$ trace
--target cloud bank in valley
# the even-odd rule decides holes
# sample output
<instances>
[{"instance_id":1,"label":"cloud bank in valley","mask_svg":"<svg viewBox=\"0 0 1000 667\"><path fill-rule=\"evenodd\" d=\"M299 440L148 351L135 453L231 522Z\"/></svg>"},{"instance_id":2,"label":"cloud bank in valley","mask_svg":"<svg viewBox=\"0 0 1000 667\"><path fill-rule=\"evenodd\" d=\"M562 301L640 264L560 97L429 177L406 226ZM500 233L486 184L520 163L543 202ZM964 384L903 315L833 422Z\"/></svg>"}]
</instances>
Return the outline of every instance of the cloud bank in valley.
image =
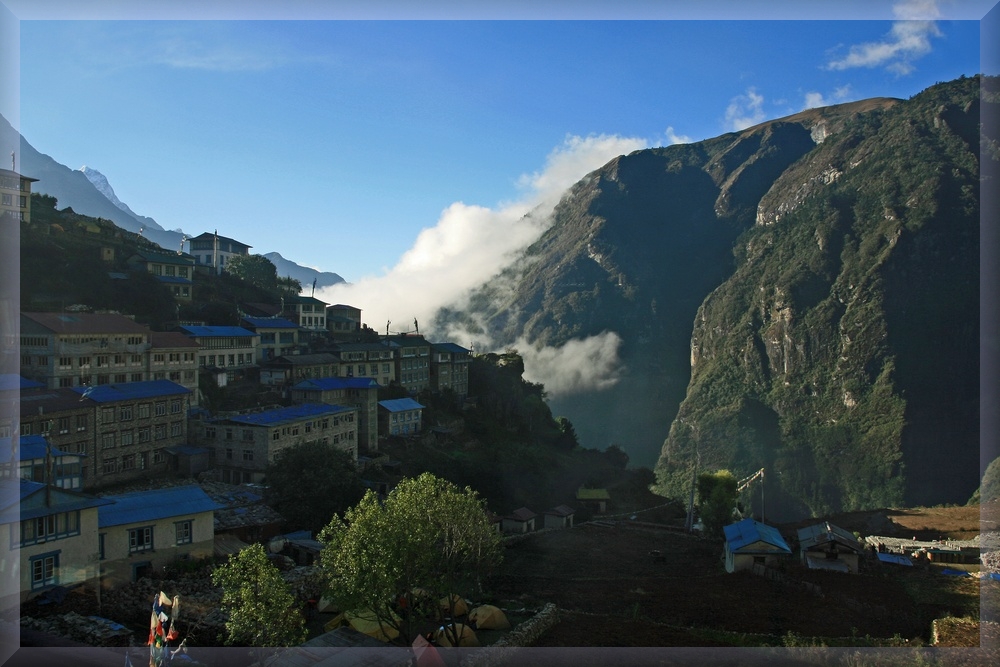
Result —
<instances>
[{"instance_id":1,"label":"cloud bank in valley","mask_svg":"<svg viewBox=\"0 0 1000 667\"><path fill-rule=\"evenodd\" d=\"M421 231L412 246L393 267L384 270L382 275L365 277L355 283L336 285L317 291L316 296L328 303L346 303L362 309L364 323L383 334L387 328L392 332L412 330L413 321L431 323L438 309L447 306L462 308L470 291L494 277L519 252L536 240L550 223L550 214L564 192L588 173L602 166L615 157L646 147L648 142L642 139L607 135L585 137L570 136L549 154L543 170L521 176L517 183L523 195L516 201L502 203L493 208L456 202L443 211L436 224ZM607 374L614 364L604 361L610 355L616 361L617 345L606 335L593 340L572 343L559 350L535 350L524 344L525 360L534 382L543 382L551 394L572 386L595 386L603 381L596 375ZM570 364L570 357L579 356L588 363L601 362L589 371L581 368L570 378L556 368L557 363ZM430 336L453 336L452 332L421 331ZM469 347L470 342L452 337L452 342Z\"/></svg>"},{"instance_id":2,"label":"cloud bank in valley","mask_svg":"<svg viewBox=\"0 0 1000 667\"><path fill-rule=\"evenodd\" d=\"M566 396L585 391L605 389L617 384L620 365L618 354L622 340L616 332L604 332L586 339L572 340L560 347L536 347L523 339L519 339L514 346L520 353L525 363L524 377L527 381L542 383L550 396Z\"/></svg>"}]
</instances>

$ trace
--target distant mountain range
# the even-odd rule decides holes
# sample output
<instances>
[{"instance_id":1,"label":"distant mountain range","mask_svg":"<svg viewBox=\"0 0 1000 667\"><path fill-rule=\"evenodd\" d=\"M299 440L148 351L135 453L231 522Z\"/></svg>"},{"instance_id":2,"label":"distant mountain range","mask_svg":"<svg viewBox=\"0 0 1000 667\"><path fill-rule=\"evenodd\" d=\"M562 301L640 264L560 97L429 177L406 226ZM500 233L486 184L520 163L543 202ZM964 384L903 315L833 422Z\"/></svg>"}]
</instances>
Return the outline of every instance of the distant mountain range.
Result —
<instances>
[{"instance_id":1,"label":"distant mountain range","mask_svg":"<svg viewBox=\"0 0 1000 667\"><path fill-rule=\"evenodd\" d=\"M18 158L17 171L38 180L33 186L32 191L56 197L60 208L71 208L77 213L109 220L119 227L137 233L141 231L144 237L168 250L180 250L186 238L202 233L205 229L186 234L182 229L166 230L151 217L137 214L126 204L119 200L107 178L97 170L86 166L78 170L72 169L37 151L0 114L0 149L5 156L16 150ZM345 282L340 275L298 265L276 253L261 253L274 263L280 276L289 276L300 281L304 290L311 287L314 279L318 288ZM238 232L219 230L224 234L238 238Z\"/></svg>"},{"instance_id":2,"label":"distant mountain range","mask_svg":"<svg viewBox=\"0 0 1000 667\"><path fill-rule=\"evenodd\" d=\"M660 491L686 500L694 470L728 469L740 477L766 468L767 516L777 519L865 508L966 502L979 485L979 270L980 188L997 187L997 79L975 77L934 86L908 100L873 99L807 111L700 142L638 151L613 160L572 186L555 210L551 227L494 279L476 289L466 309L440 312L435 326L470 331L495 345L559 346L612 332L621 338L619 383L612 388L550 400L554 413L569 416L579 434L622 446L636 464L655 462Z\"/></svg>"}]
</instances>

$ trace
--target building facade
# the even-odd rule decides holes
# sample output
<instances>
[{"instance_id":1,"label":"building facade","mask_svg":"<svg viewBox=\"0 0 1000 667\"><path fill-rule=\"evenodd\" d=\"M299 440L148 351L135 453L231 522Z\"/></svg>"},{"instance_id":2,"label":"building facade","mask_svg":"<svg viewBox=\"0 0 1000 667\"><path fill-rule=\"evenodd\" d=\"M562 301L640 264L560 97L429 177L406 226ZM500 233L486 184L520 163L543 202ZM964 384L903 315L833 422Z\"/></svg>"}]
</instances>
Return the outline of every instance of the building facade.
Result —
<instances>
[{"instance_id":1,"label":"building facade","mask_svg":"<svg viewBox=\"0 0 1000 667\"><path fill-rule=\"evenodd\" d=\"M193 436L199 443L210 448L212 467L219 470L223 483L258 483L263 481L267 466L288 449L303 443L317 442L331 445L349 453L356 461L358 448L357 407L309 403L221 417L206 417L192 421Z\"/></svg>"},{"instance_id":2,"label":"building facade","mask_svg":"<svg viewBox=\"0 0 1000 667\"><path fill-rule=\"evenodd\" d=\"M150 347L147 357L147 380L168 380L191 390L191 405L199 405L198 375L200 346L196 341L180 332L150 332Z\"/></svg>"},{"instance_id":3,"label":"building facade","mask_svg":"<svg viewBox=\"0 0 1000 667\"><path fill-rule=\"evenodd\" d=\"M214 533L214 510L219 507L197 484L176 486L117 495L108 495L103 499L111 502L100 507L96 537L103 585L110 586L131 582L151 574L179 557L202 558L213 555Z\"/></svg>"},{"instance_id":4,"label":"building facade","mask_svg":"<svg viewBox=\"0 0 1000 667\"><path fill-rule=\"evenodd\" d=\"M343 304L337 304L326 307L327 329L335 339L341 339L350 340L360 332L362 323L361 309Z\"/></svg>"},{"instance_id":5,"label":"building facade","mask_svg":"<svg viewBox=\"0 0 1000 667\"><path fill-rule=\"evenodd\" d=\"M386 345L392 350L395 369L396 382L410 394L416 394L425 389L430 388L430 367L431 345L421 335L401 334L385 338Z\"/></svg>"},{"instance_id":6,"label":"building facade","mask_svg":"<svg viewBox=\"0 0 1000 667\"><path fill-rule=\"evenodd\" d=\"M44 383L48 388L90 386L141 381L146 380L146 356L150 347L150 332L148 328L123 315L82 313L21 313L21 376Z\"/></svg>"},{"instance_id":7,"label":"building facade","mask_svg":"<svg viewBox=\"0 0 1000 667\"><path fill-rule=\"evenodd\" d=\"M200 348L198 363L199 368L217 368L225 371L228 380L245 377L248 371L257 369L256 361L258 356L259 335L242 327L226 326L182 326L178 329L193 340Z\"/></svg>"},{"instance_id":8,"label":"building facade","mask_svg":"<svg viewBox=\"0 0 1000 667\"><path fill-rule=\"evenodd\" d=\"M286 318L274 317L258 317L244 316L241 320L241 326L259 335L259 343L257 361L259 365L282 356L290 356L300 353L299 332L299 326Z\"/></svg>"},{"instance_id":9,"label":"building facade","mask_svg":"<svg viewBox=\"0 0 1000 667\"><path fill-rule=\"evenodd\" d=\"M342 343L334 346L334 350L340 361L336 376L350 378L354 377L375 379L381 386L389 387L396 379L393 350L387 346L380 343Z\"/></svg>"},{"instance_id":10,"label":"building facade","mask_svg":"<svg viewBox=\"0 0 1000 667\"><path fill-rule=\"evenodd\" d=\"M31 197L31 184L39 179L27 177L7 169L0 169L0 217L5 221L15 221L30 223L31 219L30 211Z\"/></svg>"},{"instance_id":11,"label":"building facade","mask_svg":"<svg viewBox=\"0 0 1000 667\"><path fill-rule=\"evenodd\" d=\"M419 434L422 430L422 411L425 406L410 398L379 400L379 431L382 436L410 436Z\"/></svg>"},{"instance_id":12,"label":"building facade","mask_svg":"<svg viewBox=\"0 0 1000 667\"><path fill-rule=\"evenodd\" d=\"M297 323L300 328L311 331L326 331L326 303L312 296L294 296L290 295L283 298L284 315L289 319Z\"/></svg>"},{"instance_id":13,"label":"building facade","mask_svg":"<svg viewBox=\"0 0 1000 667\"><path fill-rule=\"evenodd\" d=\"M262 384L274 386L291 385L307 379L331 377L336 377L340 366L340 359L332 353L317 353L279 357L261 366L260 380Z\"/></svg>"},{"instance_id":14,"label":"building facade","mask_svg":"<svg viewBox=\"0 0 1000 667\"><path fill-rule=\"evenodd\" d=\"M194 257L196 265L208 267L217 274L221 274L233 256L240 255L249 255L250 246L234 239L218 235L217 231L213 233L206 232L196 237L189 239L190 254Z\"/></svg>"},{"instance_id":15,"label":"building facade","mask_svg":"<svg viewBox=\"0 0 1000 667\"><path fill-rule=\"evenodd\" d=\"M192 256L182 253L162 253L139 250L126 261L133 270L145 271L153 275L170 290L176 300L183 302L190 302L193 297L193 282L195 261Z\"/></svg>"},{"instance_id":16,"label":"building facade","mask_svg":"<svg viewBox=\"0 0 1000 667\"><path fill-rule=\"evenodd\" d=\"M447 390L454 392L459 399L464 399L469 394L469 368L471 359L469 350L453 343L433 343L431 347L430 378L432 390L440 392Z\"/></svg>"},{"instance_id":17,"label":"building facade","mask_svg":"<svg viewBox=\"0 0 1000 667\"><path fill-rule=\"evenodd\" d=\"M85 488L97 488L168 472L168 463L165 449L187 443L188 422L187 416L190 405L191 390L168 380L158 380L73 389L80 395L96 404L94 412L95 433L94 452L87 466L84 481Z\"/></svg>"},{"instance_id":18,"label":"building facade","mask_svg":"<svg viewBox=\"0 0 1000 667\"><path fill-rule=\"evenodd\" d=\"M292 400L298 403L323 403L333 405L349 405L358 408L358 444L361 449L371 452L378 450L378 392L379 384L372 378L320 378L305 380L293 386L291 392Z\"/></svg>"}]
</instances>

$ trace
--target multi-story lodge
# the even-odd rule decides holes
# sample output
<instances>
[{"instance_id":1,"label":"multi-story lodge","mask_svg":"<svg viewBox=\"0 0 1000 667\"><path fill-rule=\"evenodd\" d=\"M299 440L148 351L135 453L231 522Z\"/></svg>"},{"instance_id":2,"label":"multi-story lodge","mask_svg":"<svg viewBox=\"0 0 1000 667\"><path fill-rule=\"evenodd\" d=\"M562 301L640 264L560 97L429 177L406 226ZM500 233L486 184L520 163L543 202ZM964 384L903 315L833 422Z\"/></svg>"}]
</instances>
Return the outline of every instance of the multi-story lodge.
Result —
<instances>
[{"instance_id":1,"label":"multi-story lodge","mask_svg":"<svg viewBox=\"0 0 1000 667\"><path fill-rule=\"evenodd\" d=\"M383 386L389 386L396 380L393 350L389 347L380 343L342 343L334 346L333 350L338 356L340 360L339 368L335 375L342 377L362 377L375 379Z\"/></svg>"},{"instance_id":2,"label":"multi-story lodge","mask_svg":"<svg viewBox=\"0 0 1000 667\"><path fill-rule=\"evenodd\" d=\"M101 487L168 471L168 464L165 449L186 444L188 427L187 416L190 405L191 390L168 380L151 381L73 388L82 398L94 402L94 449L84 479L84 488Z\"/></svg>"},{"instance_id":3,"label":"multi-story lodge","mask_svg":"<svg viewBox=\"0 0 1000 667\"><path fill-rule=\"evenodd\" d=\"M41 438L53 448L68 454L87 457L82 463L80 488L85 488L93 474L92 470L87 471L86 462L95 454L95 412L96 404L88 399L81 400L81 395L71 389L41 389L22 390L20 397L20 442L22 447L33 438Z\"/></svg>"},{"instance_id":4,"label":"multi-story lodge","mask_svg":"<svg viewBox=\"0 0 1000 667\"><path fill-rule=\"evenodd\" d=\"M469 393L469 378L470 350L452 343L433 343L430 368L431 388L436 391L452 390L459 398L464 399Z\"/></svg>"},{"instance_id":5,"label":"multi-story lodge","mask_svg":"<svg viewBox=\"0 0 1000 667\"><path fill-rule=\"evenodd\" d=\"M312 296L290 295L283 298L283 314L293 321L297 323L299 327L306 330L322 332L326 331L326 303Z\"/></svg>"},{"instance_id":6,"label":"multi-story lodge","mask_svg":"<svg viewBox=\"0 0 1000 667\"><path fill-rule=\"evenodd\" d=\"M361 328L361 309L343 304L337 304L326 307L326 328L335 339L350 339L357 335Z\"/></svg>"},{"instance_id":7,"label":"multi-story lodge","mask_svg":"<svg viewBox=\"0 0 1000 667\"><path fill-rule=\"evenodd\" d=\"M393 351L396 379L400 386L407 390L412 395L430 387L430 366L431 344L418 334L399 334L386 337L385 341L387 346Z\"/></svg>"},{"instance_id":8,"label":"multi-story lodge","mask_svg":"<svg viewBox=\"0 0 1000 667\"><path fill-rule=\"evenodd\" d=\"M12 170L0 169L0 219L30 223L31 183L37 182L37 179L21 175Z\"/></svg>"},{"instance_id":9,"label":"multi-story lodge","mask_svg":"<svg viewBox=\"0 0 1000 667\"><path fill-rule=\"evenodd\" d=\"M422 413L424 406L411 398L403 398L379 401L379 428L382 435L395 436L409 436L419 434L422 430Z\"/></svg>"},{"instance_id":10,"label":"multi-story lodge","mask_svg":"<svg viewBox=\"0 0 1000 667\"><path fill-rule=\"evenodd\" d=\"M248 255L250 246L236 240L223 236L219 236L217 231L211 234L206 232L196 237L189 239L190 251L194 258L197 265L210 267L215 273L220 274L234 255Z\"/></svg>"},{"instance_id":11,"label":"multi-story lodge","mask_svg":"<svg viewBox=\"0 0 1000 667\"><path fill-rule=\"evenodd\" d=\"M63 313L21 313L21 375L44 383L48 388L90 386L146 380L146 355L150 346L150 330L146 327L120 314Z\"/></svg>"},{"instance_id":12,"label":"multi-story lodge","mask_svg":"<svg viewBox=\"0 0 1000 667\"><path fill-rule=\"evenodd\" d=\"M153 275L170 290L176 300L190 303L193 297L194 258L190 255L179 253L156 252L141 250L131 256L127 261L128 265L135 270L145 271Z\"/></svg>"},{"instance_id":13,"label":"multi-story lodge","mask_svg":"<svg viewBox=\"0 0 1000 667\"><path fill-rule=\"evenodd\" d=\"M257 361L261 364L282 356L299 354L299 326L286 318L276 317L257 317L245 316L240 320L243 327L259 335L258 355Z\"/></svg>"},{"instance_id":14,"label":"multi-story lodge","mask_svg":"<svg viewBox=\"0 0 1000 667\"><path fill-rule=\"evenodd\" d=\"M267 385L291 385L306 379L315 378L333 377L337 376L340 362L338 357L331 353L316 353L278 357L262 365L260 376L261 383Z\"/></svg>"},{"instance_id":15,"label":"multi-story lodge","mask_svg":"<svg viewBox=\"0 0 1000 667\"><path fill-rule=\"evenodd\" d=\"M356 461L358 442L358 409L352 406L317 404L302 404L221 417L204 417L192 421L192 434L199 443L209 447L213 466L221 471L222 481L232 483L262 482L267 465L275 460L285 450L304 443L320 442L348 452Z\"/></svg>"},{"instance_id":16,"label":"multi-story lodge","mask_svg":"<svg viewBox=\"0 0 1000 667\"><path fill-rule=\"evenodd\" d=\"M191 399L193 406L199 403L198 375L200 345L190 337L180 332L150 332L150 348L148 353L147 380L169 380L192 390Z\"/></svg>"},{"instance_id":17,"label":"multi-story lodge","mask_svg":"<svg viewBox=\"0 0 1000 667\"><path fill-rule=\"evenodd\" d=\"M198 365L204 368L217 368L225 370L227 379L232 380L239 376L245 375L248 370L256 368L257 350L260 335L241 327L227 326L180 326L179 330L196 342L201 348Z\"/></svg>"},{"instance_id":18,"label":"multi-story lodge","mask_svg":"<svg viewBox=\"0 0 1000 667\"><path fill-rule=\"evenodd\" d=\"M360 446L370 452L376 451L378 447L378 391L379 385L374 379L359 377L354 378L328 377L305 380L293 386L291 392L292 400L298 403L322 403L334 405L350 405L358 408L358 441Z\"/></svg>"}]
</instances>

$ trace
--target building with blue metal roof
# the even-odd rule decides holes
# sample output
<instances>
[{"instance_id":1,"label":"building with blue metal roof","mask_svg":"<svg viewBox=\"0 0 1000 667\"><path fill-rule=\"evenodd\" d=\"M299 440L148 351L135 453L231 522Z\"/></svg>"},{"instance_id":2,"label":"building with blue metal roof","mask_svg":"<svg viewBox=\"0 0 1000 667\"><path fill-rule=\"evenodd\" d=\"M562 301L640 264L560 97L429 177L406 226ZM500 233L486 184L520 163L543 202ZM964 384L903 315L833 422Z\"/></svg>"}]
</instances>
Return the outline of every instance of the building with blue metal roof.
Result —
<instances>
[{"instance_id":1,"label":"building with blue metal roof","mask_svg":"<svg viewBox=\"0 0 1000 667\"><path fill-rule=\"evenodd\" d=\"M80 490L83 486L82 477L83 454L64 451L52 446L48 440L41 436L19 436L19 477L45 484L47 475L52 477L49 483L60 488ZM0 451L11 451L11 437L0 438ZM47 465L51 470L46 473Z\"/></svg>"},{"instance_id":2,"label":"building with blue metal roof","mask_svg":"<svg viewBox=\"0 0 1000 667\"><path fill-rule=\"evenodd\" d=\"M89 387L73 387L73 391L97 403L105 403L191 394L191 390L177 383L167 380L150 380L148 381L119 383L100 385Z\"/></svg>"},{"instance_id":3,"label":"building with blue metal roof","mask_svg":"<svg viewBox=\"0 0 1000 667\"><path fill-rule=\"evenodd\" d=\"M0 479L0 542L15 561L9 565L10 572L18 572L18 590L4 589L0 595L0 610L5 610L58 586L68 587L97 580L99 565L96 557L99 549L98 524L99 508L111 501L74 491L51 486L21 478L7 477Z\"/></svg>"},{"instance_id":4,"label":"building with blue metal roof","mask_svg":"<svg viewBox=\"0 0 1000 667\"><path fill-rule=\"evenodd\" d=\"M112 503L99 507L98 527L99 548L105 581L114 584L134 581L159 569L164 565L180 557L196 558L207 557L213 553L214 531L214 511L221 508L196 483L104 497Z\"/></svg>"},{"instance_id":5,"label":"building with blue metal roof","mask_svg":"<svg viewBox=\"0 0 1000 667\"><path fill-rule=\"evenodd\" d=\"M256 367L260 337L257 333L241 327L233 326L180 326L179 330L197 342L202 348L199 354L199 367L224 369L227 381L245 376L248 370Z\"/></svg>"},{"instance_id":6,"label":"building with blue metal roof","mask_svg":"<svg viewBox=\"0 0 1000 667\"><path fill-rule=\"evenodd\" d=\"M284 355L293 355L300 351L299 325L286 318L280 317L259 317L243 316L240 321L245 327L259 335L258 358L258 363L263 363Z\"/></svg>"},{"instance_id":7,"label":"building with blue metal roof","mask_svg":"<svg viewBox=\"0 0 1000 667\"><path fill-rule=\"evenodd\" d=\"M335 405L350 405L358 408L358 441L360 447L374 453L378 448L378 412L377 405L379 384L371 377L328 377L303 380L292 387L291 392L292 400L298 403L323 403Z\"/></svg>"},{"instance_id":8,"label":"building with blue metal roof","mask_svg":"<svg viewBox=\"0 0 1000 667\"><path fill-rule=\"evenodd\" d=\"M750 569L756 564L770 566L791 555L791 549L777 529L750 518L723 527L725 539L725 559L726 571L731 573L739 570Z\"/></svg>"},{"instance_id":9,"label":"building with blue metal roof","mask_svg":"<svg viewBox=\"0 0 1000 667\"><path fill-rule=\"evenodd\" d=\"M422 411L425 407L411 398L379 400L379 429L381 434L391 436L411 436L422 432Z\"/></svg>"},{"instance_id":10,"label":"building with blue metal roof","mask_svg":"<svg viewBox=\"0 0 1000 667\"><path fill-rule=\"evenodd\" d=\"M213 466L220 470L222 481L229 483L257 483L262 481L268 464L284 451L301 444L316 442L326 444L347 452L356 460L358 451L358 408L353 406L308 403L253 411L221 417L204 417L192 419L192 434L197 443L212 449Z\"/></svg>"}]
</instances>

